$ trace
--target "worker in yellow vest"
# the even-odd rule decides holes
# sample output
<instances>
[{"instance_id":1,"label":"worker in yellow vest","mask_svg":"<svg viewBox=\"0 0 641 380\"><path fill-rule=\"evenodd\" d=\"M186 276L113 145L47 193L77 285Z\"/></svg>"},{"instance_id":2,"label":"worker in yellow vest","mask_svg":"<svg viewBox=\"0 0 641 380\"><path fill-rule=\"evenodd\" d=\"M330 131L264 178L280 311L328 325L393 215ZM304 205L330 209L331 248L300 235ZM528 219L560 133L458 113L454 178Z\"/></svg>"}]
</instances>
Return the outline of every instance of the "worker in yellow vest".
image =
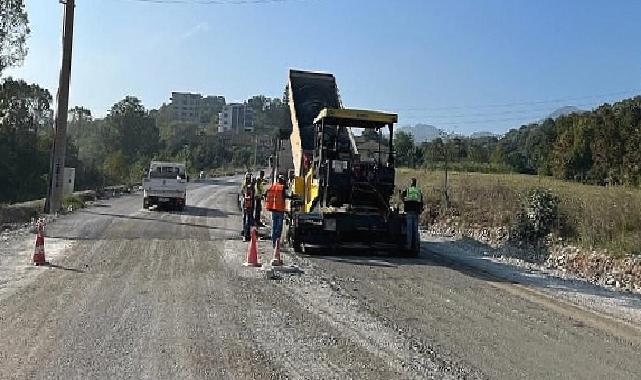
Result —
<instances>
[{"instance_id":1,"label":"worker in yellow vest","mask_svg":"<svg viewBox=\"0 0 641 380\"><path fill-rule=\"evenodd\" d=\"M285 190L285 179L283 175L279 175L277 181L271 185L267 191L266 202L266 209L272 213L272 242L274 247L275 247L277 239L280 239L283 227L284 216L286 209L286 205L285 201L286 197Z\"/></svg>"},{"instance_id":2,"label":"worker in yellow vest","mask_svg":"<svg viewBox=\"0 0 641 380\"><path fill-rule=\"evenodd\" d=\"M423 209L423 196L421 190L417 185L417 179L412 177L410 186L403 191L402 194L404 206L404 210L406 214L406 234L407 238L406 245L407 249L413 250L418 248L420 244L420 238L418 228L419 217Z\"/></svg>"}]
</instances>

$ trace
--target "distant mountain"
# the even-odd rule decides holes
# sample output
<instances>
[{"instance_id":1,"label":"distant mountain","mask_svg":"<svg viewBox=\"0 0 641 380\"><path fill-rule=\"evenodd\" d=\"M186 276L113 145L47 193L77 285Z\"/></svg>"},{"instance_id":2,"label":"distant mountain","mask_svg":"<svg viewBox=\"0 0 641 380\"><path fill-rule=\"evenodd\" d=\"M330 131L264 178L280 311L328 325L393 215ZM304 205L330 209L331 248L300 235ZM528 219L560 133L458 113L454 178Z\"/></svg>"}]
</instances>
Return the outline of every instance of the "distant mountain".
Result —
<instances>
[{"instance_id":1,"label":"distant mountain","mask_svg":"<svg viewBox=\"0 0 641 380\"><path fill-rule=\"evenodd\" d=\"M442 131L434 126L425 124L417 124L413 126L407 126L401 127L397 130L411 133L414 137L415 143L420 144L420 143L433 140L441 135Z\"/></svg>"},{"instance_id":2,"label":"distant mountain","mask_svg":"<svg viewBox=\"0 0 641 380\"><path fill-rule=\"evenodd\" d=\"M587 112L576 107L574 106L565 106L560 108L559 108L552 112L547 118L550 118L555 119L559 117L568 115L574 113L578 113Z\"/></svg>"}]
</instances>

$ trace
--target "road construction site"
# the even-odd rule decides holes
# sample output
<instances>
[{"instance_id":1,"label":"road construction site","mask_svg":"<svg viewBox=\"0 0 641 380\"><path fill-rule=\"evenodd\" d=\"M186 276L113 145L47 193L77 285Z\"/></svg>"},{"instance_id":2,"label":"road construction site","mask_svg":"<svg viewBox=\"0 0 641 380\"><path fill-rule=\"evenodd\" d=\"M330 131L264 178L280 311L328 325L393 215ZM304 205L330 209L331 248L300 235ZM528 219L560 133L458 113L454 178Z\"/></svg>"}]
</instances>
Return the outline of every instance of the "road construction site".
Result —
<instances>
[{"instance_id":1,"label":"road construction site","mask_svg":"<svg viewBox=\"0 0 641 380\"><path fill-rule=\"evenodd\" d=\"M147 378L244 379L365 379L488 378L497 379L586 378L633 379L641 372L641 315L641 301L638 297L556 279L549 279L499 263L481 260L467 252L464 243L425 235L417 258L401 258L375 252L334 252L323 255L295 254L283 246L283 258L289 271L270 271L271 245L267 240L257 243L263 268L243 267L248 244L241 241L237 195L240 177L227 177L189 184L186 209L181 212L161 212L142 209L142 194L125 195L61 217L47 224L45 244L49 266L35 267L30 263L35 235L27 232L0 241L0 379L46 378L83 379Z\"/></svg>"}]
</instances>

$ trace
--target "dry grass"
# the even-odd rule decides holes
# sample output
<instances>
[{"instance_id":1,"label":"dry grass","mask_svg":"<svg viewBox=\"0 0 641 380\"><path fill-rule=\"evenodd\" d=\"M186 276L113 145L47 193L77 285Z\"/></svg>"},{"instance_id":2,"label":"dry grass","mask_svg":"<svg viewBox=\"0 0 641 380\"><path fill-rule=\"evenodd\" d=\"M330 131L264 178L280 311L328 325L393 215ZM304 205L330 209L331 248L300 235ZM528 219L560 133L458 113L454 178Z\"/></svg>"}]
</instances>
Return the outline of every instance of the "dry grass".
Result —
<instances>
[{"instance_id":1,"label":"dry grass","mask_svg":"<svg viewBox=\"0 0 641 380\"><path fill-rule=\"evenodd\" d=\"M455 172L449 174L449 195L452 209L447 213L439 212L441 218L452 215L464 225L491 227L512 225L526 195L531 189L538 188L548 189L560 198L558 228L560 235L588 247L605 248L613 255L630 254L641 254L641 190L621 187L605 187L591 186L544 177L512 174L488 174ZM443 198L444 176L442 171L432 171L401 169L397 172L397 184L405 187L411 177L416 177L424 192L428 208L440 208Z\"/></svg>"},{"instance_id":2,"label":"dry grass","mask_svg":"<svg viewBox=\"0 0 641 380\"><path fill-rule=\"evenodd\" d=\"M3 205L0 205L0 224L9 224L29 222L32 218L35 218L42 214L44 207L44 200L36 200L7 206Z\"/></svg>"}]
</instances>

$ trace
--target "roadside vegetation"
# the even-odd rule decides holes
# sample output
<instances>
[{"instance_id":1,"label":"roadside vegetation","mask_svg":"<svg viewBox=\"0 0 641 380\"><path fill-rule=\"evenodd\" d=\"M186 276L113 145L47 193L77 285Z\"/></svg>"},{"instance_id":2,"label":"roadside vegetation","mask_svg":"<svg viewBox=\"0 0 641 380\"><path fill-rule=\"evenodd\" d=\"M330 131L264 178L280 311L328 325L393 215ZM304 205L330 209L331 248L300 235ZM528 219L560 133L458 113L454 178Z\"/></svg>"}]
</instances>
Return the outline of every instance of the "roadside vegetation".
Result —
<instances>
[{"instance_id":1,"label":"roadside vegetation","mask_svg":"<svg viewBox=\"0 0 641 380\"><path fill-rule=\"evenodd\" d=\"M641 255L641 189L621 186L596 186L555 179L550 177L515 174L487 174L464 172L448 172L448 188L449 208L445 208L444 171L399 169L397 179L398 186L405 186L411 177L416 177L424 192L426 207L422 220L425 225L440 222L465 228L508 227L514 235L523 225L523 215L529 216L529 220L533 219L532 211L545 223L544 228L533 226L524 228L542 228L538 231L552 234L554 238L576 243L587 248L607 249L609 254L617 256L626 254ZM556 208L547 213L544 208Z\"/></svg>"},{"instance_id":2,"label":"roadside vegetation","mask_svg":"<svg viewBox=\"0 0 641 380\"><path fill-rule=\"evenodd\" d=\"M402 131L397 133L395 141L398 163L409 167L435 169L444 167L447 161L449 167L456 170L489 173L506 173L535 174L589 184L641 186L641 96L610 104L604 104L591 111L578 112L513 129L502 136L469 137L445 134L440 138L418 144L414 142L412 135Z\"/></svg>"},{"instance_id":3,"label":"roadside vegetation","mask_svg":"<svg viewBox=\"0 0 641 380\"><path fill-rule=\"evenodd\" d=\"M63 207L66 209L73 208L71 209L75 210L87 207L86 206L85 202L79 196L75 195L70 195L66 197L65 197L63 201Z\"/></svg>"},{"instance_id":4,"label":"roadside vegetation","mask_svg":"<svg viewBox=\"0 0 641 380\"><path fill-rule=\"evenodd\" d=\"M416 176L425 190L427 209L423 217L424 224L440 222L462 228L506 227L511 238L519 243L541 242L543 236L576 243L584 247L606 249L610 255L641 254L641 133L641 96L610 104L604 104L593 110L578 112L511 130L502 136L469 137L444 134L439 138L419 144L415 143L412 135L402 131L397 133L395 143L398 164L414 169L400 170L398 177L399 183L405 183L410 176ZM446 166L450 170L446 199L444 188L444 170Z\"/></svg>"},{"instance_id":5,"label":"roadside vegetation","mask_svg":"<svg viewBox=\"0 0 641 380\"><path fill-rule=\"evenodd\" d=\"M264 150L256 151L253 146L236 146L216 136L217 114L211 126L171 123L163 116L166 110L147 110L139 99L133 96L128 96L113 105L106 117L93 119L90 109L75 107L69 111L66 166L76 168L75 190L99 189L112 185L132 186L140 183L151 160L186 161L188 171L195 179L201 170L209 174L233 172L251 167L254 162L265 163L268 158ZM0 81L0 147L0 170L3 174L3 184L0 188L0 203L14 203L45 197L48 181L50 149L53 138L52 111L50 107L52 100L51 93L37 85L2 77ZM256 95L250 103L256 106L255 134L272 135L277 132L275 120L285 117L284 106L277 101ZM267 109L263 106L268 100L272 108Z\"/></svg>"}]
</instances>

